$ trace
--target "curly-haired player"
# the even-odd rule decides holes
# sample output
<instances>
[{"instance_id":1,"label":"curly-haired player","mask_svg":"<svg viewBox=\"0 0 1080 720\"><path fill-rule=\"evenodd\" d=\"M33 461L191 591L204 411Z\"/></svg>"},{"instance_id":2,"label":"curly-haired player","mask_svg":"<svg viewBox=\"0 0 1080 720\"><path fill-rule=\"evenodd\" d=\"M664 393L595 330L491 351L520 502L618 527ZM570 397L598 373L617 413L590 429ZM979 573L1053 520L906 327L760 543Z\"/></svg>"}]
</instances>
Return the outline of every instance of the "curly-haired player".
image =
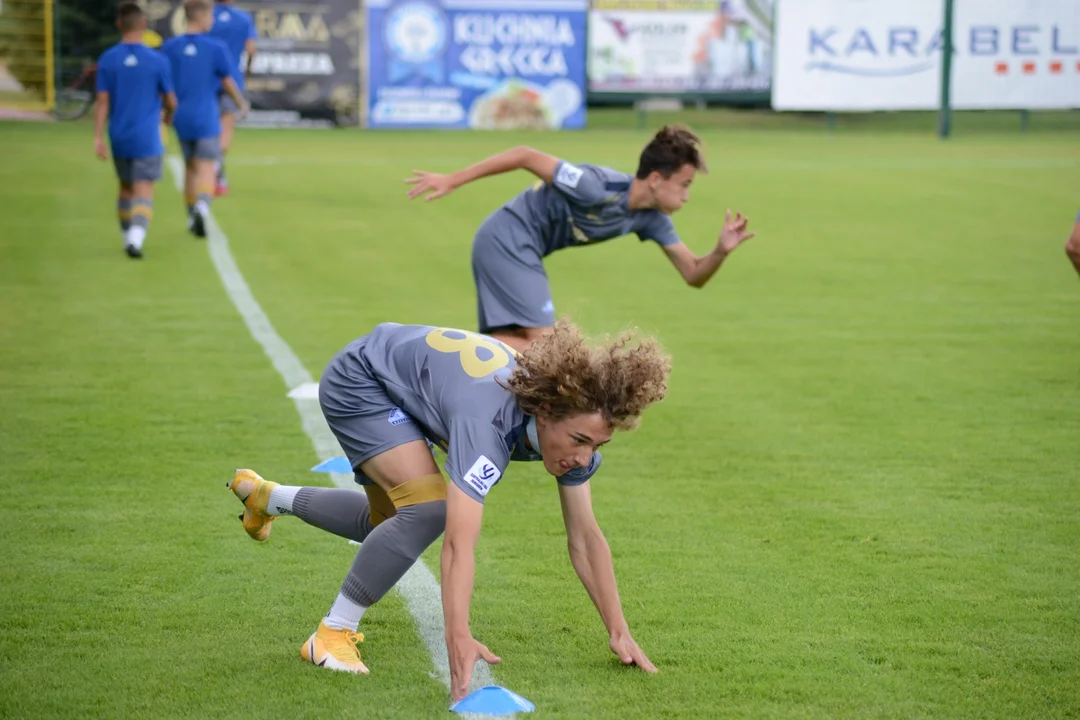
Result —
<instances>
[{"instance_id":1,"label":"curly-haired player","mask_svg":"<svg viewBox=\"0 0 1080 720\"><path fill-rule=\"evenodd\" d=\"M598 242L633 233L658 243L689 286L704 287L733 250L755 234L747 231L748 218L738 213L732 218L729 210L714 249L698 257L679 239L670 216L689 201L689 190L697 172L706 170L698 136L683 126L669 125L660 130L642 151L635 176L600 166L570 163L529 147L516 147L447 176L418 170L404 181L413 185L407 197L436 199L473 180L518 169L528 170L540 180L490 215L477 231L472 248L472 265L477 294L478 329L520 350L552 327L556 313L542 259L556 250Z\"/></svg>"},{"instance_id":2,"label":"curly-haired player","mask_svg":"<svg viewBox=\"0 0 1080 720\"><path fill-rule=\"evenodd\" d=\"M475 570L475 553L486 495L498 484L511 460L540 461L557 480L572 563L608 630L611 650L624 662L654 673L655 668L631 636L621 606L608 545L593 513L589 481L601 464L600 449L616 430L632 429L645 409L666 395L670 361L652 338L634 343L631 334L591 346L570 322L562 320L520 354L490 337L453 329L385 323L345 347L328 365L321 378L319 395L324 417L343 448L365 493L319 487L289 487L266 481L251 470L238 470L229 487L244 504L243 526L252 539L265 540L277 515L295 515L312 526L363 543L328 614L300 650L303 658L321 667L367 674L356 644L364 638L356 631L366 610L383 597L445 529L441 560L442 595L453 699L464 697L477 659L495 663L500 660L473 637L469 621ZM427 445L428 439L447 451L445 482Z\"/></svg>"}]
</instances>

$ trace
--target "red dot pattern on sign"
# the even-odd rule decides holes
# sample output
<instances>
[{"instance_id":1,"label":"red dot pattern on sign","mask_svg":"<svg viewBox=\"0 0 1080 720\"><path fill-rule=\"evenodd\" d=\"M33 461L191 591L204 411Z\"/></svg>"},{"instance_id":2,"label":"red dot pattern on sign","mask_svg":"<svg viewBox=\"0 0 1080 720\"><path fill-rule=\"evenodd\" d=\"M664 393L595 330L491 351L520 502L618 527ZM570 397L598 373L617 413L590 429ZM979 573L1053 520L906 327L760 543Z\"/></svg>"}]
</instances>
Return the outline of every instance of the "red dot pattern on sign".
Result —
<instances>
[{"instance_id":1,"label":"red dot pattern on sign","mask_svg":"<svg viewBox=\"0 0 1080 720\"><path fill-rule=\"evenodd\" d=\"M1052 74L1062 74L1065 70L1065 66L1063 62L1058 60L1048 62L1047 71ZM1009 63L1005 62L994 62L994 72L999 75L1008 75L1010 68ZM1022 62L1021 69L1024 74L1035 74L1038 70L1036 62ZM1076 61L1076 71L1080 74L1080 61Z\"/></svg>"}]
</instances>

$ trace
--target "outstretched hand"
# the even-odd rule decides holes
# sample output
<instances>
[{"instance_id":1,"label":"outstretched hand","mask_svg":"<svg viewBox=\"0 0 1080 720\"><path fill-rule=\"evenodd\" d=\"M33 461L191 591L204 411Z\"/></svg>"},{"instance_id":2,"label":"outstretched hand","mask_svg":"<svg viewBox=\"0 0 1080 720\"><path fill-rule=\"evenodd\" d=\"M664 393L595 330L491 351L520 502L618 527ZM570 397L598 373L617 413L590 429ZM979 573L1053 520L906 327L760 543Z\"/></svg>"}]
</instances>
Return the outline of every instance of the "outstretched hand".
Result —
<instances>
[{"instance_id":1,"label":"outstretched hand","mask_svg":"<svg viewBox=\"0 0 1080 720\"><path fill-rule=\"evenodd\" d=\"M428 193L425 199L429 201L449 194L455 187L450 176L418 170L413 170L413 176L405 179L404 183L414 185L407 193L408 199L414 199Z\"/></svg>"},{"instance_id":2,"label":"outstretched hand","mask_svg":"<svg viewBox=\"0 0 1080 720\"><path fill-rule=\"evenodd\" d=\"M635 665L646 672L653 673L658 672L657 668L648 658L629 634L612 634L609 645L611 649L625 665Z\"/></svg>"},{"instance_id":3,"label":"outstretched hand","mask_svg":"<svg viewBox=\"0 0 1080 720\"><path fill-rule=\"evenodd\" d=\"M724 225L718 241L718 247L726 254L731 252L744 242L756 236L756 233L747 231L747 227L749 218L738 212L733 220L730 209L726 211Z\"/></svg>"},{"instance_id":4,"label":"outstretched hand","mask_svg":"<svg viewBox=\"0 0 1080 720\"><path fill-rule=\"evenodd\" d=\"M448 638L448 650L451 679L451 697L453 702L460 700L467 694L476 661L482 660L489 664L498 664L502 660L494 654L484 645L469 636L457 638Z\"/></svg>"}]
</instances>

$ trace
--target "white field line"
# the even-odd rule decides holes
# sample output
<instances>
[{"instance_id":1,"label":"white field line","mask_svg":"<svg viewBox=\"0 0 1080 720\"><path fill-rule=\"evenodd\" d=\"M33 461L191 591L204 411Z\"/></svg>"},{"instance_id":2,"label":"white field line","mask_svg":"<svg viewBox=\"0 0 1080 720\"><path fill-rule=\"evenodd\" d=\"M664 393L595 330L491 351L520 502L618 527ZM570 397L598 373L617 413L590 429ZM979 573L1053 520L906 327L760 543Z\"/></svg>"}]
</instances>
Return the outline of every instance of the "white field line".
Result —
<instances>
[{"instance_id":1,"label":"white field line","mask_svg":"<svg viewBox=\"0 0 1080 720\"><path fill-rule=\"evenodd\" d=\"M211 214L207 219L207 244L212 261L229 297L242 317L252 336L261 346L275 368L282 377L300 416L303 428L310 438L320 462L342 454L340 447L325 421L318 403L317 392L312 392L313 379L289 345L277 333L267 316L253 296L230 251L227 238ZM432 659L436 676L449 690L450 678L445 640L440 589L436 579L422 560L418 560L395 587L401 593ZM488 666L482 661L475 666L471 689L495 684ZM168 163L178 190L183 193L184 165L178 156L168 156ZM356 489L352 474L330 473L333 483L341 488Z\"/></svg>"}]
</instances>

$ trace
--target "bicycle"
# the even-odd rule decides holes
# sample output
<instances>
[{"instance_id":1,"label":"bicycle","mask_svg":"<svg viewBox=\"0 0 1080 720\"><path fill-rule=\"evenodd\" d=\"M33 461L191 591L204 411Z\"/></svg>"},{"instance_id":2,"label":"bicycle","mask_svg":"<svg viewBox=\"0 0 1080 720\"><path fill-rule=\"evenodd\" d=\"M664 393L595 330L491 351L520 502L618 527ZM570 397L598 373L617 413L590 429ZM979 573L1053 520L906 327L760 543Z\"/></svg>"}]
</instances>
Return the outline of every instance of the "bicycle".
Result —
<instances>
[{"instance_id":1,"label":"bicycle","mask_svg":"<svg viewBox=\"0 0 1080 720\"><path fill-rule=\"evenodd\" d=\"M76 80L70 85L60 89L56 95L53 114L58 120L76 120L84 117L94 103L96 96L96 75L98 66L96 61L92 61L85 66ZM149 47L157 49L162 45L163 39L159 34L152 30L146 30L143 35L143 43Z\"/></svg>"},{"instance_id":2,"label":"bicycle","mask_svg":"<svg viewBox=\"0 0 1080 720\"><path fill-rule=\"evenodd\" d=\"M90 62L83 70L77 79L70 85L59 90L56 95L53 114L56 119L68 121L80 119L87 113L94 102L96 94L96 82L97 62Z\"/></svg>"}]
</instances>

